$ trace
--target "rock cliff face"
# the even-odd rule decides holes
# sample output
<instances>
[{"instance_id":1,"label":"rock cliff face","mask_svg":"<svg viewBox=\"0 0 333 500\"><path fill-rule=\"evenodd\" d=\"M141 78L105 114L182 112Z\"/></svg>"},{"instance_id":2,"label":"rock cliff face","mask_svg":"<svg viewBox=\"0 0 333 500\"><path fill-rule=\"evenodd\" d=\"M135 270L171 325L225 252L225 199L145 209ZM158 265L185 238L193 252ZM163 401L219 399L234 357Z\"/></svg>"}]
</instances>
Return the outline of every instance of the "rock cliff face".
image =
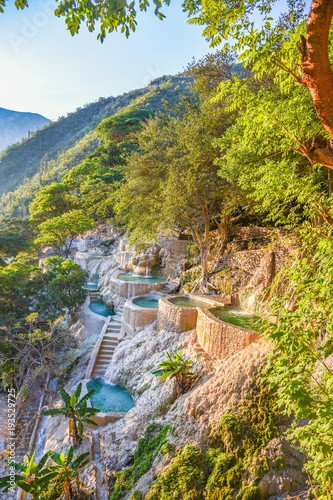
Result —
<instances>
[{"instance_id":1,"label":"rock cliff face","mask_svg":"<svg viewBox=\"0 0 333 500\"><path fill-rule=\"evenodd\" d=\"M147 248L141 253L137 253L134 247L128 245L126 239L120 239L118 250L114 255L114 259L119 263L120 268L141 275L151 275L158 267L160 276L171 280L179 277L180 272L182 268L183 261L187 253L187 249L190 242L189 240L181 240L174 238L160 237L157 243Z\"/></svg>"},{"instance_id":2,"label":"rock cliff face","mask_svg":"<svg viewBox=\"0 0 333 500\"><path fill-rule=\"evenodd\" d=\"M101 462L111 495L116 479L116 473L132 465L135 451L148 425L154 423L170 426L174 431L167 433L167 440L174 453L158 451L149 469L135 483L133 487L123 492L119 498L130 500L134 490L139 490L144 498L159 474L165 472L177 455L188 444L205 453L212 446L214 434L220 435L220 417L228 412L237 412L245 399L251 397L254 383L266 361L266 357L272 346L259 339L235 353L228 352L229 357L220 362L203 351L199 343L196 330L179 333L164 325L155 322L132 337L125 337L117 346L104 378L111 383L118 383L127 389L134 399L135 407L129 411L123 419L108 424L99 430L99 436L93 437L88 429L82 445L82 452L89 451L93 460L86 476L93 488L98 490ZM262 500L282 498L289 492L295 497L302 488L306 489L306 479L302 471L303 456L289 445L282 433L291 423L285 420L276 422L276 432L260 450L244 466L242 481L249 485L255 476ZM281 266L284 253L274 248L235 252L220 259L220 271L240 270L244 279L240 292L247 290L243 297L249 309L254 305ZM167 350L171 355L183 349L185 357L201 354L196 360L192 370L198 375L189 392L175 399L173 380L161 381L152 373L165 358ZM118 272L120 266L139 266L141 270L147 269L147 258L140 266L140 260L122 241L119 245L116 240L112 254L96 261L90 261L88 266L91 274L99 273L99 287L107 289L111 276ZM80 317L89 326L78 323L72 327L82 342L81 357L66 386L70 392L84 376L90 353L98 328L90 322L88 317ZM177 276L187 244L177 240L155 248L164 276ZM66 422L60 418L49 423L47 431L47 446L52 449L62 450L68 447ZM96 447L96 439L101 455L101 460L93 451ZM90 340L87 332L90 328L95 330ZM267 467L258 474L263 462Z\"/></svg>"},{"instance_id":3,"label":"rock cliff face","mask_svg":"<svg viewBox=\"0 0 333 500\"><path fill-rule=\"evenodd\" d=\"M168 433L168 442L176 449L180 450L189 443L199 449L207 449L212 431L218 428L221 415L235 408L250 390L254 378L262 366L270 346L261 340L252 344L222 363L214 361L205 354L197 361L195 369L200 371L200 376L192 390L175 400L171 382L162 383L151 373L165 357L165 350L172 353L185 347L185 355L190 356L199 351L195 331L179 334L173 332L159 331L152 325L132 339L125 339L116 350L111 364L106 374L108 380L125 386L135 399L136 405L123 420L105 426L100 433L102 458L109 484L113 485L115 472L130 465L139 439L150 422L158 422L164 425L169 424L175 429L172 435ZM261 452L261 456L267 456L272 466L259 483L263 499L298 490L305 484L305 478L302 472L302 456L292 448L284 438L274 438ZM155 458L152 468L140 478L135 487L145 494L149 490L151 482L156 481L156 474L166 469L171 458L160 453ZM278 457L284 464L283 470L275 465ZM131 491L122 498L130 499Z\"/></svg>"}]
</instances>

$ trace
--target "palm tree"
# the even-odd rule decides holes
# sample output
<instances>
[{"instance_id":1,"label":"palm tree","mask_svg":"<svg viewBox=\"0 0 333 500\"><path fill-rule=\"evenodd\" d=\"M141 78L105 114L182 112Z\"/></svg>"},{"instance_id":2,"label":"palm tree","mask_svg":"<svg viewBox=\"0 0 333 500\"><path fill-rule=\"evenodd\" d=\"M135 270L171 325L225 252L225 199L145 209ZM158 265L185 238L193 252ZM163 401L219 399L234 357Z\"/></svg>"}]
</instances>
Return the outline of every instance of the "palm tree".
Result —
<instances>
[{"instance_id":1,"label":"palm tree","mask_svg":"<svg viewBox=\"0 0 333 500\"><path fill-rule=\"evenodd\" d=\"M89 460L84 460L89 456L89 452L80 455L73 459L74 448L75 447L71 446L68 451L65 457L64 453L60 454L53 451L49 451L48 455L53 461L56 465L49 468L51 470L56 474L59 480L64 482L64 489L65 499L69 500L75 497L74 496L72 485L72 480L75 479L76 487L76 492L78 495L80 491L79 470L89 463Z\"/></svg>"},{"instance_id":2,"label":"palm tree","mask_svg":"<svg viewBox=\"0 0 333 500\"><path fill-rule=\"evenodd\" d=\"M48 486L50 481L58 475L58 472L52 470L48 467L44 467L49 457L47 452L36 465L34 461L34 453L32 456L26 455L24 458L24 463L14 461L5 459L5 463L22 474L14 474L14 481L12 480L13 474L6 476L0 478L0 487L5 494L13 488L13 482L20 488L31 495L34 500L41 500L43 492Z\"/></svg>"},{"instance_id":3,"label":"palm tree","mask_svg":"<svg viewBox=\"0 0 333 500\"><path fill-rule=\"evenodd\" d=\"M80 399L82 388L82 383L79 383L73 395L68 394L63 388L59 390L65 406L48 410L42 412L42 415L47 416L63 415L67 418L69 418L69 436L72 437L74 446L81 442L85 423L96 426L99 425L89 418L101 411L99 409L88 407L87 404L88 399L94 394L95 390L90 391Z\"/></svg>"},{"instance_id":4,"label":"palm tree","mask_svg":"<svg viewBox=\"0 0 333 500\"><path fill-rule=\"evenodd\" d=\"M182 357L184 350L182 350L179 354L170 355L166 350L167 358L164 362L158 364L160 368L152 373L157 376L161 380L165 380L168 378L175 379L175 397L185 393L189 389L195 378L195 374L190 371L193 365L192 360L202 355L200 354L187 359L185 359Z\"/></svg>"}]
</instances>

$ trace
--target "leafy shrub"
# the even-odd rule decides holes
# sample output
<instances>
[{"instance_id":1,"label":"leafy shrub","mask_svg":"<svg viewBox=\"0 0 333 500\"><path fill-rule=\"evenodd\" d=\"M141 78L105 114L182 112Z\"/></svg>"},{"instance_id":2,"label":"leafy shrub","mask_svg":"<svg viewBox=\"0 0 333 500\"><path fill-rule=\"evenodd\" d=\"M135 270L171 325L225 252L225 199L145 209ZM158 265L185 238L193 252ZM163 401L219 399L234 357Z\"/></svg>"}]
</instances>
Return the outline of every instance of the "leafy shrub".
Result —
<instances>
[{"instance_id":1,"label":"leafy shrub","mask_svg":"<svg viewBox=\"0 0 333 500\"><path fill-rule=\"evenodd\" d=\"M134 454L134 461L133 465L122 471L116 474L117 479L114 486L114 490L109 500L117 500L123 498L126 492L131 489L139 478L149 470L157 454L165 441L167 433L170 428L167 424L164 428L161 424L153 423L146 428L144 437L139 440L137 448Z\"/></svg>"},{"instance_id":2,"label":"leafy shrub","mask_svg":"<svg viewBox=\"0 0 333 500\"><path fill-rule=\"evenodd\" d=\"M202 457L202 453L191 446L186 446L176 457L165 472L164 474L160 474L157 481L146 495L145 500L170 500L171 498L175 500L198 500L202 498L206 477L202 469L203 462Z\"/></svg>"},{"instance_id":3,"label":"leafy shrub","mask_svg":"<svg viewBox=\"0 0 333 500\"><path fill-rule=\"evenodd\" d=\"M275 465L276 469L280 471L285 469L286 467L286 461L284 457L279 457L281 456L277 457L275 461Z\"/></svg>"},{"instance_id":4,"label":"leafy shrub","mask_svg":"<svg viewBox=\"0 0 333 500\"><path fill-rule=\"evenodd\" d=\"M261 496L259 488L256 486L247 486L240 491L236 497L236 500L261 500Z\"/></svg>"},{"instance_id":5,"label":"leafy shrub","mask_svg":"<svg viewBox=\"0 0 333 500\"><path fill-rule=\"evenodd\" d=\"M258 477L259 478L261 479L270 469L270 467L268 459L266 456L264 456L259 465L257 473Z\"/></svg>"},{"instance_id":6,"label":"leafy shrub","mask_svg":"<svg viewBox=\"0 0 333 500\"><path fill-rule=\"evenodd\" d=\"M142 494L139 490L135 490L132 494L129 500L142 500Z\"/></svg>"}]
</instances>

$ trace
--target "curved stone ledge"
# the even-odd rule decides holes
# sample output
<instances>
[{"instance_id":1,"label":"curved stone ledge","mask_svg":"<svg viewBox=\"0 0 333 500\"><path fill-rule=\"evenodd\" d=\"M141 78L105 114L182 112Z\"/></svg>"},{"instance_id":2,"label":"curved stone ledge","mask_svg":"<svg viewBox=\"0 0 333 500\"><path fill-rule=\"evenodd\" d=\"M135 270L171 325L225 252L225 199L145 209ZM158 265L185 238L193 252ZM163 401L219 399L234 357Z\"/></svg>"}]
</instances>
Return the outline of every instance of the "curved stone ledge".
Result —
<instances>
[{"instance_id":1,"label":"curved stone ledge","mask_svg":"<svg viewBox=\"0 0 333 500\"><path fill-rule=\"evenodd\" d=\"M198 341L204 350L214 358L222 360L229 356L238 352L260 338L260 334L257 332L245 329L241 327L226 323L213 315L209 310L209 308L205 309L198 308L198 314L196 326Z\"/></svg>"},{"instance_id":2,"label":"curved stone ledge","mask_svg":"<svg viewBox=\"0 0 333 500\"><path fill-rule=\"evenodd\" d=\"M156 291L161 289L165 284L165 282L155 283L134 282L121 280L114 276L115 277L111 277L108 287L113 293L122 298L133 298L137 296L144 295L152 291Z\"/></svg>"},{"instance_id":3,"label":"curved stone ledge","mask_svg":"<svg viewBox=\"0 0 333 500\"><path fill-rule=\"evenodd\" d=\"M158 326L159 330L169 330L181 333L195 328L197 323L198 308L180 306L169 301L169 299L177 297L176 295L172 297L166 297L159 299L158 316ZM189 294L190 298L206 302L208 306L220 306L224 304L219 301L213 300L199 295Z\"/></svg>"},{"instance_id":4,"label":"curved stone ledge","mask_svg":"<svg viewBox=\"0 0 333 500\"><path fill-rule=\"evenodd\" d=\"M124 310L122 324L122 333L127 335L133 336L137 334L147 326L156 320L157 316L158 310L157 308L145 308L137 305L133 303L133 299L138 297L134 297L132 299L128 299L124 305Z\"/></svg>"}]
</instances>

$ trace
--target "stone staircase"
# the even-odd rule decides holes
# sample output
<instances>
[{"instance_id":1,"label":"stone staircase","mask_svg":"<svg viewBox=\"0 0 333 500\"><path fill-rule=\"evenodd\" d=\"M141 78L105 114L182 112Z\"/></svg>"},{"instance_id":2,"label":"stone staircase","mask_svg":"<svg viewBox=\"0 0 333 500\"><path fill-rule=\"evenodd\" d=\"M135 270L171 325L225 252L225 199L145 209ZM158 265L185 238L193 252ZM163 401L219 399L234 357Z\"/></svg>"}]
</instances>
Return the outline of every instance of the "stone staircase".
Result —
<instances>
[{"instance_id":1,"label":"stone staircase","mask_svg":"<svg viewBox=\"0 0 333 500\"><path fill-rule=\"evenodd\" d=\"M92 376L99 376L103 377L111 361L113 353L119 342L120 336L122 316L123 314L123 304L117 311L115 315L111 317L111 321L107 324L102 340L96 359L92 373Z\"/></svg>"},{"instance_id":2,"label":"stone staircase","mask_svg":"<svg viewBox=\"0 0 333 500\"><path fill-rule=\"evenodd\" d=\"M90 301L99 300L100 298L100 292L97 290L88 290L88 294L89 294Z\"/></svg>"}]
</instances>

